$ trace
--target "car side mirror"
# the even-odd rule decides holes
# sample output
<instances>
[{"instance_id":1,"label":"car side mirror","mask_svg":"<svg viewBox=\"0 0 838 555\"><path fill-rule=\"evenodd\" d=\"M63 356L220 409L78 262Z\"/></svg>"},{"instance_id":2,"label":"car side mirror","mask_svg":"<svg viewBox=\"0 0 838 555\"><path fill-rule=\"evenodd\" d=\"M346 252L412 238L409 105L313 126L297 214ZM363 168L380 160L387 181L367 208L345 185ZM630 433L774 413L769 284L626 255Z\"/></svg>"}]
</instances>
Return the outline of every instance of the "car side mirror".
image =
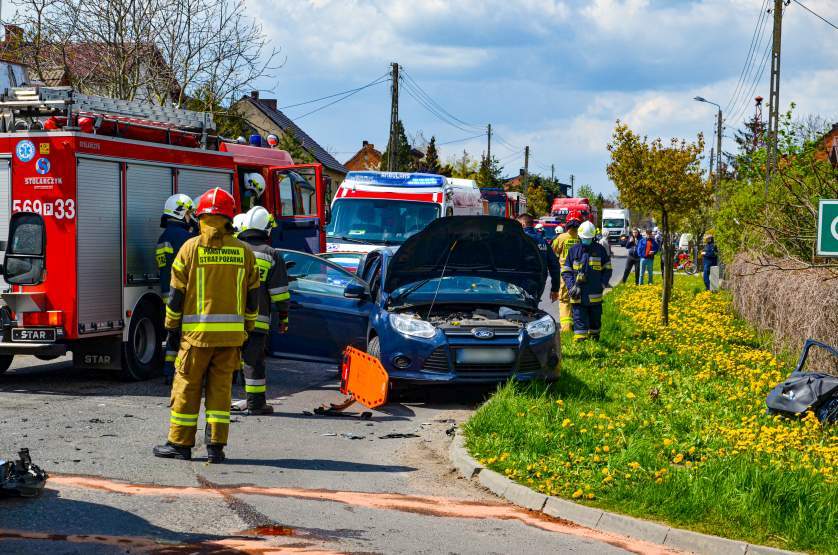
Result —
<instances>
[{"instance_id":1,"label":"car side mirror","mask_svg":"<svg viewBox=\"0 0 838 555\"><path fill-rule=\"evenodd\" d=\"M368 293L366 287L359 283L355 282L351 282L345 287L344 292L344 297L352 299L356 299L361 300L367 297Z\"/></svg>"},{"instance_id":2,"label":"car side mirror","mask_svg":"<svg viewBox=\"0 0 838 555\"><path fill-rule=\"evenodd\" d=\"M289 270L296 266L296 262L294 261L286 261L286 270Z\"/></svg>"}]
</instances>

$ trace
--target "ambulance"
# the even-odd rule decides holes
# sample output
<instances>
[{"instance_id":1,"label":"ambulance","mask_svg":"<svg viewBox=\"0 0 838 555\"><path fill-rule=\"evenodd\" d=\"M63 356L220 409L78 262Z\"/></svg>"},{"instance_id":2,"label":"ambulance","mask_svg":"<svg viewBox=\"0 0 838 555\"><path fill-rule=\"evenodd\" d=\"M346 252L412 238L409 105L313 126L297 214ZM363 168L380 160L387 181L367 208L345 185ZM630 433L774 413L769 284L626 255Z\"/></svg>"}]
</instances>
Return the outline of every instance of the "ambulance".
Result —
<instances>
[{"instance_id":1,"label":"ambulance","mask_svg":"<svg viewBox=\"0 0 838 555\"><path fill-rule=\"evenodd\" d=\"M349 172L337 190L331 205L330 218L327 230L327 253L366 253L382 246L401 245L406 239L424 229L427 224L440 217L456 215L482 215L485 211L479 188L474 180L447 178L437 174L363 171L359 172Z\"/></svg>"},{"instance_id":2,"label":"ambulance","mask_svg":"<svg viewBox=\"0 0 838 555\"><path fill-rule=\"evenodd\" d=\"M16 355L33 355L45 361L71 353L76 367L119 370L126 379L141 380L157 375L162 371L164 334L163 311L155 252L163 203L173 193L183 193L195 199L210 188L221 187L232 193L240 209L257 202L276 215L278 226L273 235L275 246L317 253L325 249L324 177L320 164L295 164L288 152L252 145L229 142L217 136L209 114L80 94L68 88L9 88L0 97L0 237L5 238L2 272L3 305L0 309L0 373L8 369ZM267 190L257 199L244 191L244 175L256 172L264 178Z\"/></svg>"}]
</instances>

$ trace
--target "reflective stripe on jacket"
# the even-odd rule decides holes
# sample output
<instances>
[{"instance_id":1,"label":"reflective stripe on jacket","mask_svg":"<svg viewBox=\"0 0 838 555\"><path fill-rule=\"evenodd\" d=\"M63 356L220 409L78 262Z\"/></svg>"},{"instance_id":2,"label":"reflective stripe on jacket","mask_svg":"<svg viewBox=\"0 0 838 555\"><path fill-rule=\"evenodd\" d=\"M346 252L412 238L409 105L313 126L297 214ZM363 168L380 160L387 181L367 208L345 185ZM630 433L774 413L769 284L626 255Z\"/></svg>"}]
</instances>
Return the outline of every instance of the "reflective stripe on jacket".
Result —
<instances>
[{"instance_id":1,"label":"reflective stripe on jacket","mask_svg":"<svg viewBox=\"0 0 838 555\"><path fill-rule=\"evenodd\" d=\"M253 251L259 274L260 283L259 296L259 315L256 322L254 331L268 333L271 327L271 317L272 309L276 312L280 321L287 323L289 295L287 270L284 260L278 251L266 243L267 236L261 233L257 234L247 230L238 236Z\"/></svg>"},{"instance_id":2,"label":"reflective stripe on jacket","mask_svg":"<svg viewBox=\"0 0 838 555\"><path fill-rule=\"evenodd\" d=\"M247 245L234 238L228 220L222 216L208 215L200 219L200 235L187 241L179 251L172 265L171 294L166 310L166 329L181 329L182 339L197 347L212 347L241 346L245 340L246 334L254 328L258 315L258 302L259 276L254 255Z\"/></svg>"},{"instance_id":3,"label":"reflective stripe on jacket","mask_svg":"<svg viewBox=\"0 0 838 555\"><path fill-rule=\"evenodd\" d=\"M589 245L585 245L580 242L572 247L568 253L563 266L562 277L568 290L574 286L579 275L584 273L586 280L581 284L582 294L580 301L571 299L571 303L586 305L602 303L603 293L608 285L612 274L612 266L609 255L599 243L594 242Z\"/></svg>"},{"instance_id":4,"label":"reflective stripe on jacket","mask_svg":"<svg viewBox=\"0 0 838 555\"><path fill-rule=\"evenodd\" d=\"M171 274L171 267L176 255L184 243L193 236L187 224L177 220L169 219L165 226L164 230L159 237L155 252L155 256L159 273L159 281L161 292L164 302L168 302Z\"/></svg>"}]
</instances>

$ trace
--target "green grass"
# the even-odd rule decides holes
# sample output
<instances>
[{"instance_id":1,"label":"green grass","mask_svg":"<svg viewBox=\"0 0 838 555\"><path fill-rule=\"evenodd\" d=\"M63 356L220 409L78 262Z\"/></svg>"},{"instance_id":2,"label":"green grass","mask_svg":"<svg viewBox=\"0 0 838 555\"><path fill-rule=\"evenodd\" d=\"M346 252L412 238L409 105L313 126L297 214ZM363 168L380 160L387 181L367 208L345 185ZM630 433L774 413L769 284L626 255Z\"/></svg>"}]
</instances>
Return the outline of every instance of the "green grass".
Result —
<instances>
[{"instance_id":1,"label":"green grass","mask_svg":"<svg viewBox=\"0 0 838 555\"><path fill-rule=\"evenodd\" d=\"M800 422L764 415L765 393L792 368L764 350L770 338L760 337L732 315L727 296L704 293L700 278L677 278L671 327L665 330L656 320L658 287L621 286L608 296L604 308L603 340L599 343L571 344L569 333L564 336L562 376L555 385L506 383L465 425L468 450L487 466L539 491L611 510L708 533L763 544L822 553L838 553L838 483L834 469L838 454L838 430L824 429L812 418Z\"/></svg>"}]
</instances>

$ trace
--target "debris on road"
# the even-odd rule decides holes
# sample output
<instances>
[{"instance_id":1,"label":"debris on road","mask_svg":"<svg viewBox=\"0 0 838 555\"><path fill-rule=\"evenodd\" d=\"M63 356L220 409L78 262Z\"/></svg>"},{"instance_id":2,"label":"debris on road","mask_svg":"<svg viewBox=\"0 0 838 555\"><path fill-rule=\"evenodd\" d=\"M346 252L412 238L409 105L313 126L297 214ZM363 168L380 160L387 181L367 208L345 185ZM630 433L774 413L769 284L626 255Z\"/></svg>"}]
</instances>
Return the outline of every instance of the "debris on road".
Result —
<instances>
[{"instance_id":1,"label":"debris on road","mask_svg":"<svg viewBox=\"0 0 838 555\"><path fill-rule=\"evenodd\" d=\"M28 448L22 448L19 452L19 460L10 462L0 460L0 494L12 496L29 497L37 497L43 489L48 476L46 472L32 463Z\"/></svg>"},{"instance_id":2,"label":"debris on road","mask_svg":"<svg viewBox=\"0 0 838 555\"><path fill-rule=\"evenodd\" d=\"M357 440L364 439L365 437L366 436L350 433L341 433L340 436L348 439Z\"/></svg>"},{"instance_id":3,"label":"debris on road","mask_svg":"<svg viewBox=\"0 0 838 555\"><path fill-rule=\"evenodd\" d=\"M412 438L416 438L421 437L417 434L413 433L389 433L379 437L379 439L391 439Z\"/></svg>"}]
</instances>

